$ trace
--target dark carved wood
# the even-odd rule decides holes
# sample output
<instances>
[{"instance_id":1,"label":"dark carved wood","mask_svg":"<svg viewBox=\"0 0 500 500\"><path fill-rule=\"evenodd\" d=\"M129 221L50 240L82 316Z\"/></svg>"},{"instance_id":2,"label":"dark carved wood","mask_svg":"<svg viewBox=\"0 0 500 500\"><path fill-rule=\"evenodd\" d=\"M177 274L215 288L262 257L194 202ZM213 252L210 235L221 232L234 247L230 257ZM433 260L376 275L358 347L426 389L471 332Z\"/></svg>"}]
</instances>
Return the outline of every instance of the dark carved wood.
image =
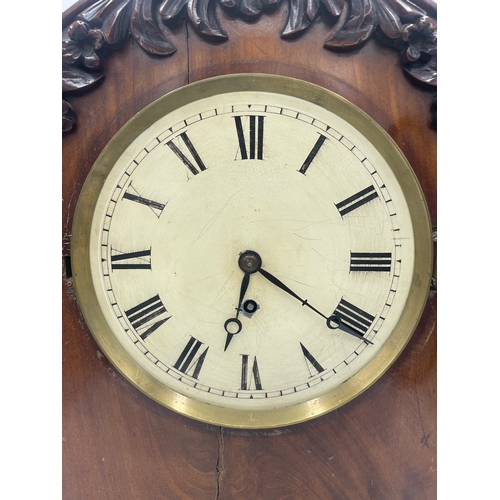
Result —
<instances>
[{"instance_id":1,"label":"dark carved wood","mask_svg":"<svg viewBox=\"0 0 500 500\"><path fill-rule=\"evenodd\" d=\"M62 103L62 129L63 133L67 133L72 131L76 124L76 116L73 107L67 102L63 100Z\"/></svg>"},{"instance_id":2,"label":"dark carved wood","mask_svg":"<svg viewBox=\"0 0 500 500\"><path fill-rule=\"evenodd\" d=\"M172 26L185 19L201 37L218 42L226 41L228 37L217 14L217 6L232 15L228 19L239 17L246 20L255 20L265 12L277 9L286 3L280 0L127 0L99 0L92 3L86 2L74 21L63 30L62 54L63 62L63 93L90 90L105 75L100 71L107 49L119 47L130 34L143 50L155 56L170 56L177 50L171 40ZM284 39L293 39L302 35L315 22L320 19L332 28L323 46L331 51L349 51L360 48L375 34L384 42L399 52L402 66L407 75L417 83L433 87L437 87L437 23L424 9L407 0L289 0L287 21L280 35Z\"/></svg>"}]
</instances>

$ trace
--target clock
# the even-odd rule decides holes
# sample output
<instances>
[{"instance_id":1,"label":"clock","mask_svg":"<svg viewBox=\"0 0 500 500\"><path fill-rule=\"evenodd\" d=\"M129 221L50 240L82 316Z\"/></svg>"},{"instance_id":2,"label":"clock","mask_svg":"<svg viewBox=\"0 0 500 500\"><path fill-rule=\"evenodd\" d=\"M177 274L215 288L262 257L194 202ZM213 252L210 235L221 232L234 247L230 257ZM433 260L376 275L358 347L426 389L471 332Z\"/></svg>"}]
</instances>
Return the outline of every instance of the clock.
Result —
<instances>
[{"instance_id":1,"label":"clock","mask_svg":"<svg viewBox=\"0 0 500 500\"><path fill-rule=\"evenodd\" d=\"M385 131L356 106L324 88L293 78L256 74L239 74L207 79L175 90L144 108L125 125L107 145L89 173L78 202L74 220L71 250L75 290L83 315L100 348L124 377L155 401L188 417L226 427L269 428L298 423L319 416L348 402L374 383L401 353L417 325L427 298L432 268L432 231L424 196L409 163Z\"/></svg>"}]
</instances>

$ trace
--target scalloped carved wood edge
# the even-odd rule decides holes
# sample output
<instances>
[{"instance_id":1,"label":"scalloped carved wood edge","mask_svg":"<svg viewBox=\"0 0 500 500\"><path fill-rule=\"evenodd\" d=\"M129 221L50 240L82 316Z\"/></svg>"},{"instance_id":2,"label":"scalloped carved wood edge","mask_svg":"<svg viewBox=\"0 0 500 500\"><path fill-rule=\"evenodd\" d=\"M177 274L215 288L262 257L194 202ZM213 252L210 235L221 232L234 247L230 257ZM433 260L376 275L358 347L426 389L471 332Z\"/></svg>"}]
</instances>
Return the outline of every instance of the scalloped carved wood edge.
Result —
<instances>
[{"instance_id":1,"label":"scalloped carved wood edge","mask_svg":"<svg viewBox=\"0 0 500 500\"><path fill-rule=\"evenodd\" d=\"M76 115L72 107L63 99L66 95L91 90L104 79L103 65L108 49L116 49L127 37L132 36L142 49L157 56L170 56L177 50L169 39L169 24L184 20L188 21L202 38L214 41L226 41L227 37L216 15L216 4L245 20L256 20L264 11L280 8L284 0L88 0L79 2L70 12L71 22L63 29L62 46L63 134L73 131L76 126ZM437 88L437 24L434 12L428 13L429 0L313 0L287 0L289 4L289 16L280 36L285 39L301 37L310 25L321 18L333 28L323 47L332 51L346 51L358 49L373 36L398 51L403 70L417 84L430 88Z\"/></svg>"}]
</instances>

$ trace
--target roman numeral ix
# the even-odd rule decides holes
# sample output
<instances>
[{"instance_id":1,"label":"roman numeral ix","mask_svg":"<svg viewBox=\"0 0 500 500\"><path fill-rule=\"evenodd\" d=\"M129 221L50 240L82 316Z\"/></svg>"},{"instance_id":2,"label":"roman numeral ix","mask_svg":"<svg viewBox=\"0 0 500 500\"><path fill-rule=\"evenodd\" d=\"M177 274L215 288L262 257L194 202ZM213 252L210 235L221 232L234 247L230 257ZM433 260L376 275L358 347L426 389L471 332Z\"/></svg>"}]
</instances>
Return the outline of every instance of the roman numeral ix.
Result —
<instances>
[{"instance_id":1,"label":"roman numeral ix","mask_svg":"<svg viewBox=\"0 0 500 500\"><path fill-rule=\"evenodd\" d=\"M111 260L111 266L113 270L126 269L151 269L151 249L126 253L117 251L112 249Z\"/></svg>"},{"instance_id":2,"label":"roman numeral ix","mask_svg":"<svg viewBox=\"0 0 500 500\"><path fill-rule=\"evenodd\" d=\"M246 140L243 125L242 116L234 116L239 146L239 150L242 160L253 159L263 160L264 121L265 116L259 116L251 115L249 116L245 116L247 122L249 122L248 141Z\"/></svg>"}]
</instances>

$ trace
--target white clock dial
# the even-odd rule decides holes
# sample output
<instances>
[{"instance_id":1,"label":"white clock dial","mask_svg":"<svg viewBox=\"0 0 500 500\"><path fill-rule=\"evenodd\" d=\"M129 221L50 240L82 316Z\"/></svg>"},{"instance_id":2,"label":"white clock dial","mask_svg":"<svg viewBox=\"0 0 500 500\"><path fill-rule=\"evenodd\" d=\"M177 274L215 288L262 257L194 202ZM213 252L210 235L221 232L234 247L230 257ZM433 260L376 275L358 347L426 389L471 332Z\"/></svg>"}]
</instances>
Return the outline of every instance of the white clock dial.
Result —
<instances>
[{"instance_id":1,"label":"white clock dial","mask_svg":"<svg viewBox=\"0 0 500 500\"><path fill-rule=\"evenodd\" d=\"M253 426L257 415L289 414L289 408L301 408L338 392L382 359L405 312L415 281L415 215L390 157L346 116L298 96L251 87L242 89L231 84L228 89L190 99L155 117L116 152L111 165L106 159L106 177L94 203L88 240L89 278L110 341L149 380L146 387L136 384L154 398L181 412L179 401L193 402L200 414L191 415L211 422L214 407L238 416L223 424ZM167 404L162 399L162 387L170 396ZM286 416L275 425L282 425L294 417Z\"/></svg>"}]
</instances>

